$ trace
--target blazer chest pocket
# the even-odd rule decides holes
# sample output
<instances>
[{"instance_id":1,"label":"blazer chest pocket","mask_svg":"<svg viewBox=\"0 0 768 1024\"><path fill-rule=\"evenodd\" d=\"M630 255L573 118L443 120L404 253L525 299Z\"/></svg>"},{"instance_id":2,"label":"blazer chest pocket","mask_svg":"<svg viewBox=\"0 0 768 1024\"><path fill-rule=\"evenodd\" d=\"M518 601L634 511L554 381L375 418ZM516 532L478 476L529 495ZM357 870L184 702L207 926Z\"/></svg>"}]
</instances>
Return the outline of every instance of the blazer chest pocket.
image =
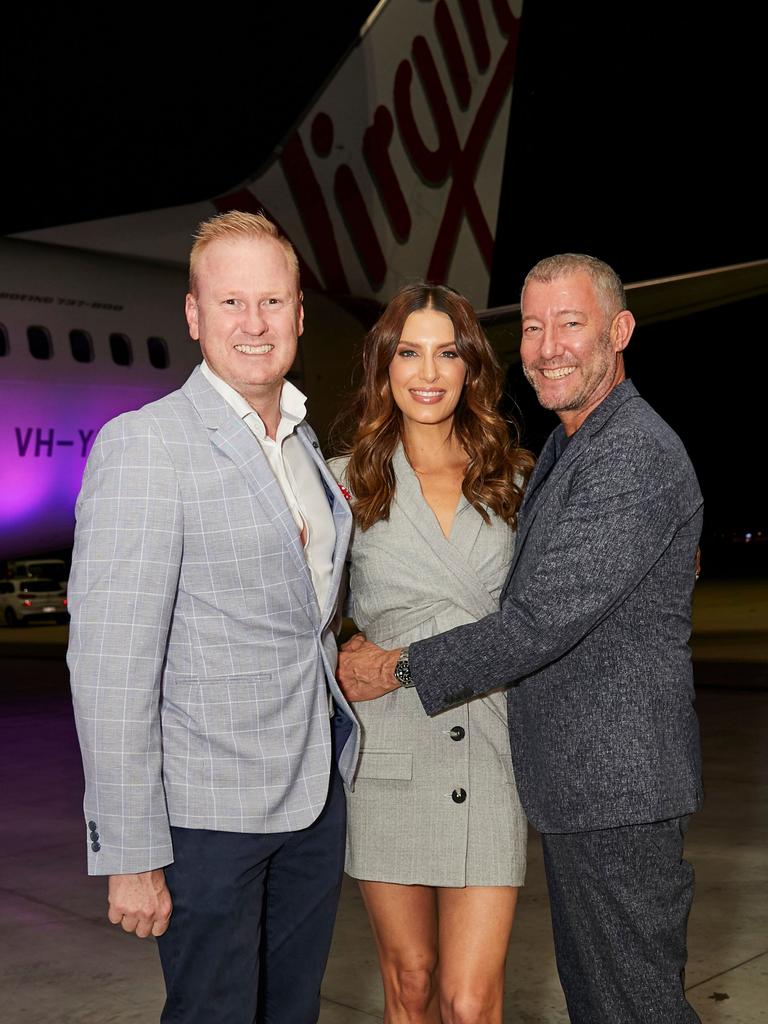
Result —
<instances>
[{"instance_id":1,"label":"blazer chest pocket","mask_svg":"<svg viewBox=\"0 0 768 1024\"><path fill-rule=\"evenodd\" d=\"M266 671L220 676L173 676L166 680L163 697L163 712L164 726L174 725L200 737L201 744L215 735L217 744L238 744L239 734L251 735L256 724L266 716L265 710L270 703L266 698L279 696L270 692L269 682L273 674Z\"/></svg>"},{"instance_id":2,"label":"blazer chest pocket","mask_svg":"<svg viewBox=\"0 0 768 1024\"><path fill-rule=\"evenodd\" d=\"M247 673L216 676L188 675L169 675L169 682L174 686L199 686L203 688L209 686L225 686L229 684L239 685L248 684L256 685L268 681L272 678L272 673L256 671Z\"/></svg>"},{"instance_id":3,"label":"blazer chest pocket","mask_svg":"<svg viewBox=\"0 0 768 1024\"><path fill-rule=\"evenodd\" d=\"M403 780L407 781L412 779L412 754L408 752L403 752L364 750L361 756L356 779Z\"/></svg>"}]
</instances>

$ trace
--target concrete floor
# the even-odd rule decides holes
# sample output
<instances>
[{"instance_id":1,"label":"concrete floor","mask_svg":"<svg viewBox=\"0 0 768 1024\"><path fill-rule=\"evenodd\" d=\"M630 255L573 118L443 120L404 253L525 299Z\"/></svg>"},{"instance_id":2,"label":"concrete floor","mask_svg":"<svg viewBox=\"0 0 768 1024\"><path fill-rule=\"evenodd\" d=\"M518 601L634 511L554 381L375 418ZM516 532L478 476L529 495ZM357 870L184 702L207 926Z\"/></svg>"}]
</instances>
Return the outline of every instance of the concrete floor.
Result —
<instances>
[{"instance_id":1,"label":"concrete floor","mask_svg":"<svg viewBox=\"0 0 768 1024\"><path fill-rule=\"evenodd\" d=\"M66 690L66 672L59 658L46 658L44 648L55 644L54 630L39 629L25 658L5 656L0 664L0 741L3 799L0 815L0 905L5 926L0 933L1 1024L124 1024L157 1021L164 996L154 943L127 936L105 921L105 881L85 877L81 811L82 777ZM698 692L705 761L706 807L692 822L687 851L697 874L697 894L689 930L688 996L705 1024L757 1024L768 1019L768 774L763 739L768 721L768 690L765 686L766 636L756 639L767 619L758 614L749 638L754 660L738 656L740 641L721 623L713 587L708 633L698 653L700 675L710 684L722 681L724 688L706 686ZM523 1024L565 1024L568 1019L555 970L540 849L537 837L531 834L529 872L508 957L505 1021ZM369 928L355 884L346 879L323 995L322 1024L367 1024L382 1020L383 1001ZM3 640L15 643L23 639L3 629ZM752 597L760 604L767 591L765 587ZM7 654L21 652L5 643ZM730 669L740 663L741 675Z\"/></svg>"}]
</instances>

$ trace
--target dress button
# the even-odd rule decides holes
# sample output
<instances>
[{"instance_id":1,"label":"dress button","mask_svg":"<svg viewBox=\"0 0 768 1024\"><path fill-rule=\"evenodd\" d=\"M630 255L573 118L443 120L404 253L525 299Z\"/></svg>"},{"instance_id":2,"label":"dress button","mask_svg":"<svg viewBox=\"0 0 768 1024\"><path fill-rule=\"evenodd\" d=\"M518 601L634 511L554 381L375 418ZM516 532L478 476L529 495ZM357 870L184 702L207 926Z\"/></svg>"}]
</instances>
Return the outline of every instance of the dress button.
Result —
<instances>
[{"instance_id":1,"label":"dress button","mask_svg":"<svg viewBox=\"0 0 768 1024\"><path fill-rule=\"evenodd\" d=\"M449 735L451 739L455 741L459 741L463 739L465 735L465 731L463 727L459 726L454 726L450 731Z\"/></svg>"},{"instance_id":2,"label":"dress button","mask_svg":"<svg viewBox=\"0 0 768 1024\"><path fill-rule=\"evenodd\" d=\"M452 800L456 803L463 803L465 800L467 795L465 790L462 788L456 788L452 793Z\"/></svg>"},{"instance_id":3,"label":"dress button","mask_svg":"<svg viewBox=\"0 0 768 1024\"><path fill-rule=\"evenodd\" d=\"M91 844L91 848L93 852L98 852L101 848L100 843L99 843L95 841Z\"/></svg>"}]
</instances>

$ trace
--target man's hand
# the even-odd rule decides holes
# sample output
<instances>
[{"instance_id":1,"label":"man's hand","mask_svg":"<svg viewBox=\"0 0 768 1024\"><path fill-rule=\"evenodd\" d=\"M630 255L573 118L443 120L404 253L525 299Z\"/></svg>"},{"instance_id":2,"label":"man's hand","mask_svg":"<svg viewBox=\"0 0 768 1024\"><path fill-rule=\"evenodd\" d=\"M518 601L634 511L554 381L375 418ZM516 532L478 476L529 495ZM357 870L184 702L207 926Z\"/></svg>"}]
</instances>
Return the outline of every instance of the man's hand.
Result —
<instances>
[{"instance_id":1,"label":"man's hand","mask_svg":"<svg viewBox=\"0 0 768 1024\"><path fill-rule=\"evenodd\" d=\"M401 650L386 651L365 639L364 634L355 634L340 650L337 678L347 700L351 702L355 702L374 699L398 688L399 684L393 674Z\"/></svg>"},{"instance_id":2,"label":"man's hand","mask_svg":"<svg viewBox=\"0 0 768 1024\"><path fill-rule=\"evenodd\" d=\"M162 868L140 873L110 876L108 893L109 907L108 917L111 923L120 924L125 932L134 933L140 938L145 938L151 935L160 936L167 930L172 910L172 902Z\"/></svg>"}]
</instances>

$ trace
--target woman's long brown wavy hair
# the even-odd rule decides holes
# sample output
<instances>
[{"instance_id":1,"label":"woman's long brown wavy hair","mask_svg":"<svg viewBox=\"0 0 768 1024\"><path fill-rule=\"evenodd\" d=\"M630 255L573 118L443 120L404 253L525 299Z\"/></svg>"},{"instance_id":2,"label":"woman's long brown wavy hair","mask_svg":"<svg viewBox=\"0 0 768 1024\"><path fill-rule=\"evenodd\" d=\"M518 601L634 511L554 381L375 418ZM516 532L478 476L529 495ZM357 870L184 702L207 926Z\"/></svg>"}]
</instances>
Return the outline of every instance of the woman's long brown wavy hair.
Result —
<instances>
[{"instance_id":1,"label":"woman's long brown wavy hair","mask_svg":"<svg viewBox=\"0 0 768 1024\"><path fill-rule=\"evenodd\" d=\"M393 298L366 337L363 350L363 379L349 415L354 426L346 477L353 496L353 510L357 524L364 530L380 520L388 519L395 490L393 456L402 436L402 415L393 398L388 372L409 314L428 308L449 316L454 326L456 351L466 367L465 385L454 414L453 431L468 459L462 490L467 500L489 523L488 509L514 527L525 483L534 464L531 454L519 447L518 425L503 418L497 409L502 389L501 369L468 301L448 287L420 282L403 287Z\"/></svg>"}]
</instances>

